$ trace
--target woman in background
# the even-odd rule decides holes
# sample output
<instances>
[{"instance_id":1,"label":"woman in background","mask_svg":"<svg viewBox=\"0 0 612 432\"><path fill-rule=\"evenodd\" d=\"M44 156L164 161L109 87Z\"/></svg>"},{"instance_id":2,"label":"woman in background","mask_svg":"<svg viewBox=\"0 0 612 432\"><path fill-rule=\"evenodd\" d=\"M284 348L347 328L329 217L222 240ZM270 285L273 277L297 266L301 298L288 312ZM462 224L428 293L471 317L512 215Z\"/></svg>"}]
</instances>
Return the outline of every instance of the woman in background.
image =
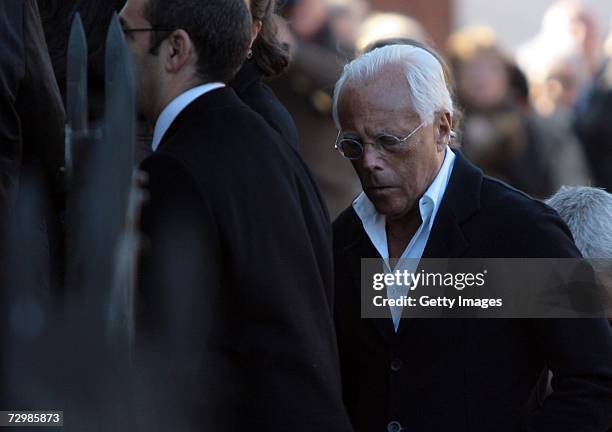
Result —
<instances>
[{"instance_id":1,"label":"woman in background","mask_svg":"<svg viewBox=\"0 0 612 432\"><path fill-rule=\"evenodd\" d=\"M456 80L456 93L458 101L464 111L461 142L464 153L488 175L498 178L523 191L537 198L547 197L551 192L550 165L541 134L532 131L530 111L527 105L528 95L518 95L515 82L520 71L498 44L493 30L487 27L469 27L456 32L450 37L448 45L449 60Z\"/></svg>"},{"instance_id":2,"label":"woman in background","mask_svg":"<svg viewBox=\"0 0 612 432\"><path fill-rule=\"evenodd\" d=\"M280 75L289 65L289 49L277 38L278 28L276 9L276 0L247 0L253 20L253 40L252 47L244 64L230 85L246 105L262 116L270 126L278 132L285 140L289 144L297 149L299 144L298 133L294 122L288 111L278 100L271 89L264 83L263 79Z\"/></svg>"}]
</instances>

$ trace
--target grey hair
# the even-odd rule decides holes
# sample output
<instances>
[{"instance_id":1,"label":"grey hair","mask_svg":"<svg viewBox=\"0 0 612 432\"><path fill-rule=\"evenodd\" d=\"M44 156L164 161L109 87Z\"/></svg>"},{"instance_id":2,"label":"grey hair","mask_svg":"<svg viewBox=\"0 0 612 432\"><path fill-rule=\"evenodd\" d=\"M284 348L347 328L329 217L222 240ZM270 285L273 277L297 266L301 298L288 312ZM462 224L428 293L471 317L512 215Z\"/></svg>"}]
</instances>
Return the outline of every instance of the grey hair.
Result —
<instances>
[{"instance_id":1,"label":"grey hair","mask_svg":"<svg viewBox=\"0 0 612 432\"><path fill-rule=\"evenodd\" d=\"M360 56L344 67L343 72L335 87L333 103L333 117L337 128L341 130L338 112L338 103L342 90L347 83L358 84L364 81L373 79L388 65L402 65L411 97L411 102L420 118L423 122L432 122L436 111L444 111L453 115L454 111L452 99L446 83L442 66L436 58L426 50L412 45L389 45L374 50Z\"/></svg>"},{"instance_id":2,"label":"grey hair","mask_svg":"<svg viewBox=\"0 0 612 432\"><path fill-rule=\"evenodd\" d=\"M579 186L568 187L564 186L553 196L545 202L556 210L569 227L578 248L585 258L603 259L612 258L612 194L598 188Z\"/></svg>"}]
</instances>

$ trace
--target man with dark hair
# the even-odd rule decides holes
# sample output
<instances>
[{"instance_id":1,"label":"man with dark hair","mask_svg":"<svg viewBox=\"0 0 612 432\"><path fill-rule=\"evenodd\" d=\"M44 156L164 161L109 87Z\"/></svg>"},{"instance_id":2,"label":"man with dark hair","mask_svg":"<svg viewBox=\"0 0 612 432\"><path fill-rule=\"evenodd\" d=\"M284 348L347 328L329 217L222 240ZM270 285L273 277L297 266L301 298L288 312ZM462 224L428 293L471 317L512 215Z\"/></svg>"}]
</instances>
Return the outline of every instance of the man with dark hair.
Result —
<instances>
[{"instance_id":1,"label":"man with dark hair","mask_svg":"<svg viewBox=\"0 0 612 432\"><path fill-rule=\"evenodd\" d=\"M150 200L143 210L142 227L151 244L143 259L139 297L138 352L148 380L141 395L148 398L147 415L153 430L194 430L227 431L242 430L347 431L351 429L341 398L338 358L332 318L332 282L331 231L317 189L299 155L262 118L247 107L226 84L245 60L251 39L251 19L244 0L129 0L120 16L133 56L138 79L138 106L154 127L153 153L140 165L148 175Z\"/></svg>"}]
</instances>

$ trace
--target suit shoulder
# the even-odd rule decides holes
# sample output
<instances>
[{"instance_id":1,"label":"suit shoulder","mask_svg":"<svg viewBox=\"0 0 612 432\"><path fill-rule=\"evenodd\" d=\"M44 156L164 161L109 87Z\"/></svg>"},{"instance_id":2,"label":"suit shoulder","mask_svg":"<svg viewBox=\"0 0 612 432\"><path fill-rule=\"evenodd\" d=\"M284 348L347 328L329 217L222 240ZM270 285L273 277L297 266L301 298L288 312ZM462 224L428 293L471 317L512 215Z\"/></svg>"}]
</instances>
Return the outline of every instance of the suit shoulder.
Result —
<instances>
[{"instance_id":1,"label":"suit shoulder","mask_svg":"<svg viewBox=\"0 0 612 432\"><path fill-rule=\"evenodd\" d=\"M490 238L496 238L500 244L513 245L518 245L523 249L522 253L537 257L575 257L580 255L574 244L573 237L568 227L555 210L544 203L496 179L484 177L482 186L480 216L473 224L474 228L480 231L484 230Z\"/></svg>"},{"instance_id":2,"label":"suit shoulder","mask_svg":"<svg viewBox=\"0 0 612 432\"><path fill-rule=\"evenodd\" d=\"M541 201L533 198L524 192L514 188L500 180L490 177L484 175L481 192L481 205L483 210L498 213L502 219L509 218L532 218L540 215L551 214L556 215L555 211Z\"/></svg>"}]
</instances>

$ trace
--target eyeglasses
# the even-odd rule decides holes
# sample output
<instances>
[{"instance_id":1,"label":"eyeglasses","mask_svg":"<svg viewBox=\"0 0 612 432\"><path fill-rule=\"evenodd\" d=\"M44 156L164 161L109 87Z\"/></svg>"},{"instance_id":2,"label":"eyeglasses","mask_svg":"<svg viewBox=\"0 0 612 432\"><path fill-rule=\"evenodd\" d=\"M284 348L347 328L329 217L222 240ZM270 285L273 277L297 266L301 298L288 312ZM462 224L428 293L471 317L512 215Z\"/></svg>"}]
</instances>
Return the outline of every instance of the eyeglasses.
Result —
<instances>
[{"instance_id":1,"label":"eyeglasses","mask_svg":"<svg viewBox=\"0 0 612 432\"><path fill-rule=\"evenodd\" d=\"M382 150L387 153L393 153L398 151L403 148L405 143L417 132L429 122L424 121L419 125L408 135L402 138L389 134L380 134L373 139L372 144L376 149L380 151ZM342 131L340 131L336 140L335 147L345 158L353 160L358 159L363 155L365 145L356 139L350 138L341 138Z\"/></svg>"},{"instance_id":2,"label":"eyeglasses","mask_svg":"<svg viewBox=\"0 0 612 432\"><path fill-rule=\"evenodd\" d=\"M159 27L154 27L150 28L122 28L124 34L128 34L136 32L152 32L156 31L171 32L175 30L176 29L171 28Z\"/></svg>"},{"instance_id":3,"label":"eyeglasses","mask_svg":"<svg viewBox=\"0 0 612 432\"><path fill-rule=\"evenodd\" d=\"M161 37L156 37L149 51L150 54L155 55L157 54L158 49L164 40L167 38L168 34L176 30L176 28L161 27L141 28L128 28L122 27L123 32L125 37L128 38L132 33L143 32L165 32L166 34Z\"/></svg>"}]
</instances>

